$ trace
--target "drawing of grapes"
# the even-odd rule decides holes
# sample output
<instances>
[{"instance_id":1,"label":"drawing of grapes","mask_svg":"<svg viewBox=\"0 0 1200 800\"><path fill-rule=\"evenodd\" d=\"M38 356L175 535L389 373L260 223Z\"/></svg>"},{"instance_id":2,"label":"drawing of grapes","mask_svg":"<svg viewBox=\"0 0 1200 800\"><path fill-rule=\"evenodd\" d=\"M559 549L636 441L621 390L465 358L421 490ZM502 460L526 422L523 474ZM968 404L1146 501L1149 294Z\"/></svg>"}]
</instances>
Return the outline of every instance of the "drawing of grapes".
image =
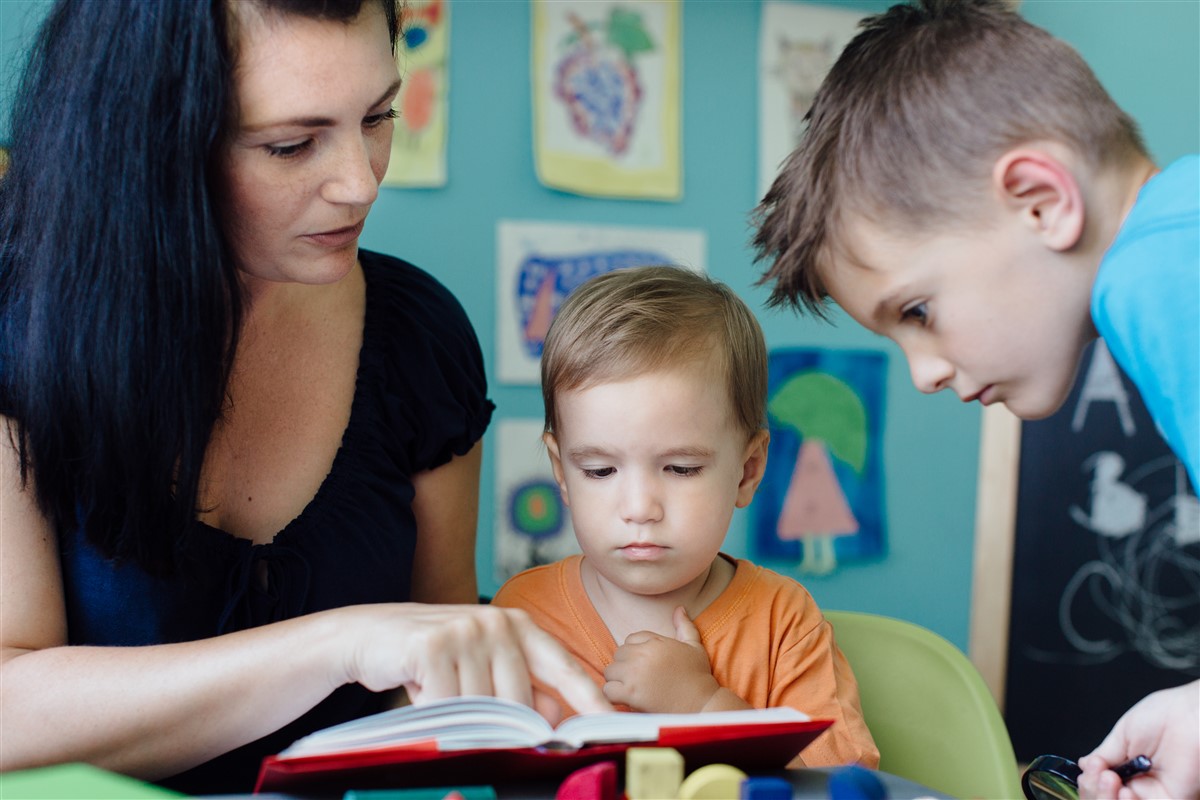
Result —
<instances>
[{"instance_id":1,"label":"drawing of grapes","mask_svg":"<svg viewBox=\"0 0 1200 800\"><path fill-rule=\"evenodd\" d=\"M556 71L555 94L566 106L574 129L581 137L600 143L611 155L618 156L626 151L632 138L642 95L635 59L638 54L655 51L654 43L645 28L640 14L616 6L605 21L584 22L576 13L569 13L568 18L574 30L561 43L564 53Z\"/></svg>"}]
</instances>

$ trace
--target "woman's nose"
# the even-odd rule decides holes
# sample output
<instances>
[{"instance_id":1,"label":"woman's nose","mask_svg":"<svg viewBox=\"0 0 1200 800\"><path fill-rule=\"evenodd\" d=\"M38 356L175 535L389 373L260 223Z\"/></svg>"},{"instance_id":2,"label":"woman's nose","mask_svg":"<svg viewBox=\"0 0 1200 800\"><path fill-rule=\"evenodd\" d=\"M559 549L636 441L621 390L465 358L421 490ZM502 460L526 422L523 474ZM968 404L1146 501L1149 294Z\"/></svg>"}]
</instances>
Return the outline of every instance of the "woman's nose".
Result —
<instances>
[{"instance_id":1,"label":"woman's nose","mask_svg":"<svg viewBox=\"0 0 1200 800\"><path fill-rule=\"evenodd\" d=\"M377 197L380 177L377 173L372 142L359 137L355 137L339 146L325 181L322 194L327 201L341 205L370 206Z\"/></svg>"}]
</instances>

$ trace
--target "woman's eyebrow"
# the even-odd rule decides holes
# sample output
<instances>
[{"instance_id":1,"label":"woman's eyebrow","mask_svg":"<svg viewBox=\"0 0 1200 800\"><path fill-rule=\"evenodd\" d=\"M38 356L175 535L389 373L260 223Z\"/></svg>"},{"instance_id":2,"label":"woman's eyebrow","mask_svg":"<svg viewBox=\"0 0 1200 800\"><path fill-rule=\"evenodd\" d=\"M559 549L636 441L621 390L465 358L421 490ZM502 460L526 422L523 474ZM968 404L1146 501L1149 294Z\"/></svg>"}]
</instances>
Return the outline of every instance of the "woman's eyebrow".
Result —
<instances>
[{"instance_id":1,"label":"woman's eyebrow","mask_svg":"<svg viewBox=\"0 0 1200 800\"><path fill-rule=\"evenodd\" d=\"M322 128L335 126L336 122L333 118L318 116L300 117L242 126L243 132L252 133L277 127L289 127ZM398 78L379 97L371 106L377 106L396 94L402 84L402 80Z\"/></svg>"}]
</instances>

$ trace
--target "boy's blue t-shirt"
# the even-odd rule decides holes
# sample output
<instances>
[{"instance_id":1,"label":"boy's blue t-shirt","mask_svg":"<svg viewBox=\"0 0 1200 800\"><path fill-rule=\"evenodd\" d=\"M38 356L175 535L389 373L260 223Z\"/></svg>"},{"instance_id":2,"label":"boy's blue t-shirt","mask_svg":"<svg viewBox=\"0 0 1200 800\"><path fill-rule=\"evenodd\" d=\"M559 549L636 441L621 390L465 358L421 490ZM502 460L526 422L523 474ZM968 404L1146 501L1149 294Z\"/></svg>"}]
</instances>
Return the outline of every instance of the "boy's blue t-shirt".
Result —
<instances>
[{"instance_id":1,"label":"boy's blue t-shirt","mask_svg":"<svg viewBox=\"0 0 1200 800\"><path fill-rule=\"evenodd\" d=\"M1117 362L1136 385L1150 413L1169 444L1188 471L1193 487L1197 489L1200 470L1200 155L1190 155L1177 160L1146 183L1100 265L1092 293L1091 314L1098 331Z\"/></svg>"}]
</instances>

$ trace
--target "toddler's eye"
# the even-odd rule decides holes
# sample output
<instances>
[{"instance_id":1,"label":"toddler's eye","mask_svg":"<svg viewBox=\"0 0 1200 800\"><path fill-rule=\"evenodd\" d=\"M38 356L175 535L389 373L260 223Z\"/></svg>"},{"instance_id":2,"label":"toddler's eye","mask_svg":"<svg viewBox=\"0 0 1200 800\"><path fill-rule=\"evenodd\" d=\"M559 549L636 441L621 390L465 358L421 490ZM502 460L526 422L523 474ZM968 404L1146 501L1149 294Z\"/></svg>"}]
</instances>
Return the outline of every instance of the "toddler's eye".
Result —
<instances>
[{"instance_id":1,"label":"toddler's eye","mask_svg":"<svg viewBox=\"0 0 1200 800\"><path fill-rule=\"evenodd\" d=\"M687 477L698 475L701 473L703 467L695 466L669 465L666 470L678 476Z\"/></svg>"},{"instance_id":2,"label":"toddler's eye","mask_svg":"<svg viewBox=\"0 0 1200 800\"><path fill-rule=\"evenodd\" d=\"M586 478L598 479L608 477L615 473L615 469L611 467L602 467L600 468L583 468L581 471Z\"/></svg>"}]
</instances>

